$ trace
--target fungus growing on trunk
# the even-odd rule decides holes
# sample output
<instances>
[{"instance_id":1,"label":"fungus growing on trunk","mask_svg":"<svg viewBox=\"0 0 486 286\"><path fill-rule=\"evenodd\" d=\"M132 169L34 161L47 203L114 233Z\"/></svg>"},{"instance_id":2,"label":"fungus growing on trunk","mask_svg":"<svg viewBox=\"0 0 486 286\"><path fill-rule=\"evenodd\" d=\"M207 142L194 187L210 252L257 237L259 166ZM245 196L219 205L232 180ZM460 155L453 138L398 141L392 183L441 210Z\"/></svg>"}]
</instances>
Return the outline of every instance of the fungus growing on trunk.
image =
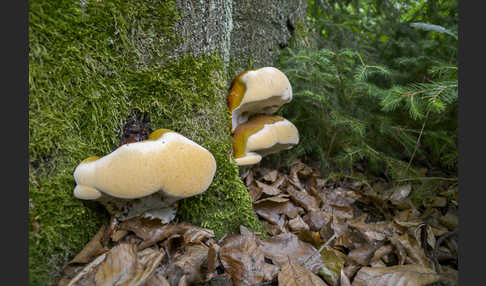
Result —
<instances>
[{"instance_id":1,"label":"fungus growing on trunk","mask_svg":"<svg viewBox=\"0 0 486 286\"><path fill-rule=\"evenodd\" d=\"M216 169L216 162L212 154L206 149L176 132L166 129L160 129L151 133L146 141L124 144L111 153L103 157L92 156L82 161L74 171L74 177L77 185L74 190L74 195L80 199L100 201L111 213L115 213L119 218L126 219L147 212L146 215L159 217L159 214L167 220L168 207L178 200L196 195L206 191L213 179ZM175 209L171 209L169 213L174 213Z\"/></svg>"},{"instance_id":2,"label":"fungus growing on trunk","mask_svg":"<svg viewBox=\"0 0 486 286\"><path fill-rule=\"evenodd\" d=\"M247 121L250 116L256 114L272 114L277 111L280 106L292 100L292 89L289 81L285 74L273 67L264 67L259 69L245 71L238 75L232 82L227 100L228 106L231 113L231 133L234 132L237 126Z\"/></svg>"},{"instance_id":3,"label":"fungus growing on trunk","mask_svg":"<svg viewBox=\"0 0 486 286\"><path fill-rule=\"evenodd\" d=\"M297 128L291 122L280 116L256 115L246 122L238 126L235 130L233 137L233 155L238 166L250 165L258 163L263 156L285 150L290 149L299 142L299 136Z\"/></svg>"}]
</instances>

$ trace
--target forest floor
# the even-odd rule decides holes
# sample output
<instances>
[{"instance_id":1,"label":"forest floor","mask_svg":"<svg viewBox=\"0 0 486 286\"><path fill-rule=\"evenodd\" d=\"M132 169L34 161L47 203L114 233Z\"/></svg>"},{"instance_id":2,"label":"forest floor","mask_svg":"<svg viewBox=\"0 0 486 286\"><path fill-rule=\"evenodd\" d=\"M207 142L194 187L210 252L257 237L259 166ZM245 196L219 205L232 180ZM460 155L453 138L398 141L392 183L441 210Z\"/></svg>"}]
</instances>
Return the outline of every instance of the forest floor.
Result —
<instances>
[{"instance_id":1,"label":"forest floor","mask_svg":"<svg viewBox=\"0 0 486 286\"><path fill-rule=\"evenodd\" d=\"M103 226L87 245L66 267L59 285L259 285L353 285L357 286L400 285L458 285L458 199L457 188L445 188L423 206L417 208L410 199L412 184L394 185L378 179L372 182L354 179L344 176L322 178L318 169L298 161L288 168L274 169L256 166L241 173L253 202L254 210L262 221L268 233L254 233L240 225L240 234L231 234L217 240L212 231L182 222L174 222L164 225L157 220L137 218L122 222L112 221Z\"/></svg>"}]
</instances>

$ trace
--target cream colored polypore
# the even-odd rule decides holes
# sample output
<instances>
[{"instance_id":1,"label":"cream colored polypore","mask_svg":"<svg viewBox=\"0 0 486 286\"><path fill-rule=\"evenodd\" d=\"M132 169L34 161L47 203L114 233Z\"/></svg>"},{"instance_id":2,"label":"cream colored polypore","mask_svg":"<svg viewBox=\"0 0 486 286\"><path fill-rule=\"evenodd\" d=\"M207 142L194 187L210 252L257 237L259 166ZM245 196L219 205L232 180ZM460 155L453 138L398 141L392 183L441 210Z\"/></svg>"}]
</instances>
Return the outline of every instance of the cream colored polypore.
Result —
<instances>
[{"instance_id":1,"label":"cream colored polypore","mask_svg":"<svg viewBox=\"0 0 486 286\"><path fill-rule=\"evenodd\" d=\"M262 156L256 153L252 152L247 152L244 157L236 158L234 159L237 166L253 165L258 163L261 161L262 157Z\"/></svg>"},{"instance_id":2,"label":"cream colored polypore","mask_svg":"<svg viewBox=\"0 0 486 286\"><path fill-rule=\"evenodd\" d=\"M238 79L245 85L246 89L240 104L231 111L232 124L231 131L233 132L238 125L247 121L248 121L249 116L259 113L264 114L272 114L276 112L280 106L291 101L292 99L292 89L289 81L285 74L273 67L266 67L251 71L247 71Z\"/></svg>"},{"instance_id":3,"label":"cream colored polypore","mask_svg":"<svg viewBox=\"0 0 486 286\"><path fill-rule=\"evenodd\" d=\"M203 147L175 132L164 132L158 139L148 140L123 145L111 153L99 159L81 163L75 170L74 175L77 185L74 190L74 194L77 198L90 200L100 198L102 193L116 198L129 199L139 198L151 195L159 191L169 198L186 198L204 192L209 186L213 179L216 168L216 162L212 154Z\"/></svg>"},{"instance_id":4,"label":"cream colored polypore","mask_svg":"<svg viewBox=\"0 0 486 286\"><path fill-rule=\"evenodd\" d=\"M239 166L256 164L256 163L260 162L262 157L267 155L291 148L299 142L299 134L297 128L289 121L285 119L271 124L265 124L261 130L249 136L246 143L245 156L235 159L235 163Z\"/></svg>"}]
</instances>

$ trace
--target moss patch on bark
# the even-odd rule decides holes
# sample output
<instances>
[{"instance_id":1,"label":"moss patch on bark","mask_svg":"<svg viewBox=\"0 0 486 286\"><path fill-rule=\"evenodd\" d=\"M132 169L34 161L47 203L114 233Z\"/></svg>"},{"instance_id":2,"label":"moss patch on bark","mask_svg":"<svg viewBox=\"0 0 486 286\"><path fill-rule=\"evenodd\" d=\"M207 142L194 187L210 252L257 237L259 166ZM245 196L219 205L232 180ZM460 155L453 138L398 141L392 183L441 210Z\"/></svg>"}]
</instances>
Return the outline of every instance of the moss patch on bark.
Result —
<instances>
[{"instance_id":1,"label":"moss patch on bark","mask_svg":"<svg viewBox=\"0 0 486 286\"><path fill-rule=\"evenodd\" d=\"M152 128L169 128L180 133L210 150L216 158L218 166L215 179L206 193L184 201L180 205L179 214L183 219L214 230L218 236L238 230L240 223L260 232L262 227L253 211L250 198L245 187L239 178L237 166L230 162L231 140L229 133L229 115L224 98L229 84L220 55L205 55L196 58L189 54L174 56L169 53L179 41L173 31L173 25L179 18L173 1L46 1L34 0L29 2L29 153L30 157L29 166L29 275L30 285L49 285L57 280L62 268L89 240L107 218L107 213L96 203L80 201L71 194L75 185L72 173L78 162L89 156L107 154L117 147L125 120L135 112L142 112L149 116Z\"/></svg>"}]
</instances>

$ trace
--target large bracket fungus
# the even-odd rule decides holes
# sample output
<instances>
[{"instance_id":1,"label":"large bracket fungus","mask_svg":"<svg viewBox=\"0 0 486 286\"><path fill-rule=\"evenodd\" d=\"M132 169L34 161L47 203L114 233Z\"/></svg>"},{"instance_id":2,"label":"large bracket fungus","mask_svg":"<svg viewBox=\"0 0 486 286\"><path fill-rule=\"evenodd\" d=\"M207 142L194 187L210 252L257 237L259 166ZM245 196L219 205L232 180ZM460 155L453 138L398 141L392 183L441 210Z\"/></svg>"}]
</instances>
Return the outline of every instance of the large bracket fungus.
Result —
<instances>
[{"instance_id":1,"label":"large bracket fungus","mask_svg":"<svg viewBox=\"0 0 486 286\"><path fill-rule=\"evenodd\" d=\"M240 73L232 82L227 100L228 106L231 113L231 133L233 133L239 124L246 122L252 114L272 114L277 111L280 106L292 100L292 89L289 81L285 74L273 67L264 67L254 70L250 70Z\"/></svg>"},{"instance_id":2,"label":"large bracket fungus","mask_svg":"<svg viewBox=\"0 0 486 286\"><path fill-rule=\"evenodd\" d=\"M289 121L282 117L265 115L262 114L251 117L249 121L239 125L235 130L233 137L233 155L238 166L252 165L260 162L263 156L285 150L290 149L299 142L299 136L297 128Z\"/></svg>"},{"instance_id":3,"label":"large bracket fungus","mask_svg":"<svg viewBox=\"0 0 486 286\"><path fill-rule=\"evenodd\" d=\"M77 185L74 190L74 194L78 199L96 200L105 205L109 212L116 215L120 219L127 219L141 214L151 217L157 217L166 222L170 221L175 215L176 210L173 204L178 200L199 194L207 190L213 179L216 169L216 162L212 154L200 145L173 131L166 129L160 129L151 133L146 141L124 144L111 153L103 157L90 157L82 161L74 171L74 177Z\"/></svg>"}]
</instances>

